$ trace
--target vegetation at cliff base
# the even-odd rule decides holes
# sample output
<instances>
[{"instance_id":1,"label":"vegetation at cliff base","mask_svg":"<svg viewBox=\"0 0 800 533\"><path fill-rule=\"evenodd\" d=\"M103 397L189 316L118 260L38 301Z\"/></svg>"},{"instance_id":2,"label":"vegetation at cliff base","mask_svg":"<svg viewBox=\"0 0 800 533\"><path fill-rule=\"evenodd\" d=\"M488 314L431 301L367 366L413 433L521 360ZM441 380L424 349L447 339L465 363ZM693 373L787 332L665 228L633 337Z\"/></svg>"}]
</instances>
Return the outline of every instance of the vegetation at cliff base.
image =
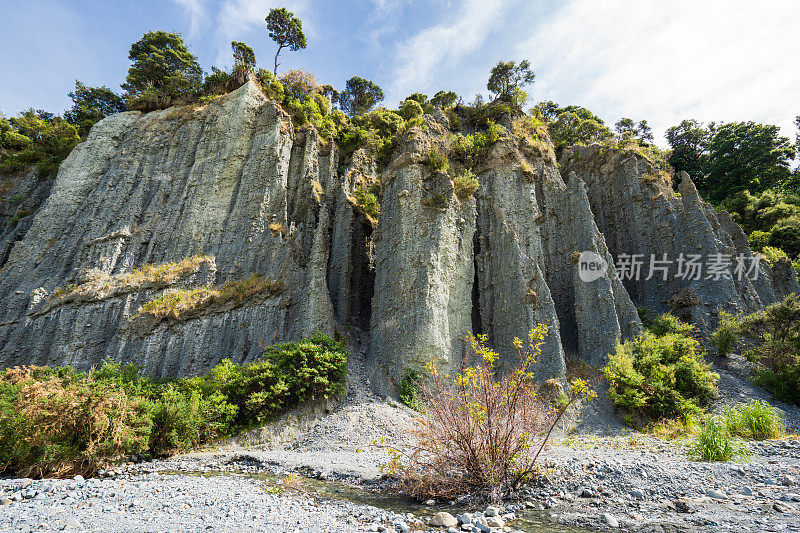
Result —
<instances>
[{"instance_id":1,"label":"vegetation at cliff base","mask_svg":"<svg viewBox=\"0 0 800 533\"><path fill-rule=\"evenodd\" d=\"M610 383L610 397L629 425L642 426L663 419L686 419L700 414L717 396L716 383L719 377L705 361L698 341L693 337L694 327L683 323L671 315L666 314L659 317L650 325L649 330L635 338L619 343L604 370L606 376Z\"/></svg>"},{"instance_id":2,"label":"vegetation at cliff base","mask_svg":"<svg viewBox=\"0 0 800 533\"><path fill-rule=\"evenodd\" d=\"M793 293L780 302L771 305L761 311L745 316L732 316L728 314L721 314L720 326L712 337L721 355L726 355L739 347L745 357L757 365L754 382L770 391L775 397L785 402L800 405L800 295Z\"/></svg>"},{"instance_id":3,"label":"vegetation at cliff base","mask_svg":"<svg viewBox=\"0 0 800 533\"><path fill-rule=\"evenodd\" d=\"M17 367L6 370L0 379L0 472L25 476L44 477L94 473L105 464L127 454L138 453L161 456L190 450L223 437L231 436L268 421L282 411L307 401L332 397L342 392L347 369L347 349L340 343L318 333L305 341L290 342L268 347L260 360L240 365L225 359L204 375L179 379L161 379L145 376L137 366L106 362L100 368L85 372L78 372L69 367Z\"/></svg>"},{"instance_id":4,"label":"vegetation at cliff base","mask_svg":"<svg viewBox=\"0 0 800 533\"><path fill-rule=\"evenodd\" d=\"M471 354L476 363L449 374L442 371L431 361L424 376L409 371L402 385L403 401L421 412L413 446L409 451L390 450L390 460L381 468L396 478L395 490L419 498L451 498L465 494L482 495L487 498L496 497L508 489L516 489L533 478L538 460L554 428L566 410L577 401L596 397L585 381L578 379L572 381L569 394L559 406L554 408L554 398L537 385L532 370L548 331L547 325L541 324L529 332L526 342L515 338L515 345L518 351L516 364L507 372L498 372L499 354L487 346L487 337L467 335Z\"/></svg>"}]
</instances>

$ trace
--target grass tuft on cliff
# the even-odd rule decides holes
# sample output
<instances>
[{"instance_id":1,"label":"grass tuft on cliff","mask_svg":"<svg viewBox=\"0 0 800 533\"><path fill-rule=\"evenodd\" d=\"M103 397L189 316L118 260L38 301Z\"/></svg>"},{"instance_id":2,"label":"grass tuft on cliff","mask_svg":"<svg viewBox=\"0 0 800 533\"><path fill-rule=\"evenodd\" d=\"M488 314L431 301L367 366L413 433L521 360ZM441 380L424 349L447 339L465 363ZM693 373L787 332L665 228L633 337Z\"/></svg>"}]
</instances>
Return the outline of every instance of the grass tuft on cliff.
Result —
<instances>
[{"instance_id":1,"label":"grass tuft on cliff","mask_svg":"<svg viewBox=\"0 0 800 533\"><path fill-rule=\"evenodd\" d=\"M239 365L226 359L204 375L180 379L159 379L143 375L139 367L106 362L101 368L79 373L69 367L18 367L7 370L0 378L0 473L37 477L92 475L107 463L133 453L161 456L187 451L267 422L282 411L307 401L335 396L344 390L348 352L343 344L318 333L307 340L280 344L266 349L261 360Z\"/></svg>"},{"instance_id":2,"label":"grass tuft on cliff","mask_svg":"<svg viewBox=\"0 0 800 533\"><path fill-rule=\"evenodd\" d=\"M139 308L136 316L149 315L158 319L169 318L180 320L213 306L221 306L229 303L239 304L252 297L265 294L269 295L279 293L283 288L283 284L279 281L266 279L257 274L253 274L246 279L229 281L220 287L204 287L189 289L170 290L150 300Z\"/></svg>"}]
</instances>

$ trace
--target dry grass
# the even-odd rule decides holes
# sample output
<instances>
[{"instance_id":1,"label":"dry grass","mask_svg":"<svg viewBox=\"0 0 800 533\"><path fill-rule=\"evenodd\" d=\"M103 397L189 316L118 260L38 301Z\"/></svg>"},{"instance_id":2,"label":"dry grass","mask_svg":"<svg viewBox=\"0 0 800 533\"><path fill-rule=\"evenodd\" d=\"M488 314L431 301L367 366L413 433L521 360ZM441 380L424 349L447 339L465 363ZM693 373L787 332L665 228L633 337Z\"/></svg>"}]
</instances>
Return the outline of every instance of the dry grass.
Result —
<instances>
[{"instance_id":1,"label":"dry grass","mask_svg":"<svg viewBox=\"0 0 800 533\"><path fill-rule=\"evenodd\" d=\"M171 290L154 298L139 308L136 316L149 315L158 319L170 318L178 320L184 319L210 307L231 304L238 305L255 296L275 294L284 289L281 282L263 278L259 275L254 274L244 280L230 281L220 287L204 287L192 289Z\"/></svg>"},{"instance_id":2,"label":"dry grass","mask_svg":"<svg viewBox=\"0 0 800 533\"><path fill-rule=\"evenodd\" d=\"M214 257L197 255L178 262L166 263L158 265L145 265L128 273L110 276L96 269L91 270L85 274L86 281L80 284L54 290L50 298L51 303L58 304L70 301L90 301L101 300L119 294L130 292L144 288L159 288L171 285L188 274L198 272L203 264L214 265Z\"/></svg>"}]
</instances>

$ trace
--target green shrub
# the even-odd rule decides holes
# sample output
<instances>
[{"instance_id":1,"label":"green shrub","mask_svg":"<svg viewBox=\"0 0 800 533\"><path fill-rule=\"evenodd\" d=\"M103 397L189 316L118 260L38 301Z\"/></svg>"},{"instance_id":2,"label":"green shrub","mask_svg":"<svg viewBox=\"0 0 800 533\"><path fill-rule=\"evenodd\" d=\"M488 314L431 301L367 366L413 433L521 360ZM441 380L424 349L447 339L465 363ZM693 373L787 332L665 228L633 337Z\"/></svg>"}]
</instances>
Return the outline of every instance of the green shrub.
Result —
<instances>
[{"instance_id":1,"label":"green shrub","mask_svg":"<svg viewBox=\"0 0 800 533\"><path fill-rule=\"evenodd\" d=\"M737 333L738 329L738 325L734 316L724 311L720 311L719 316L719 324L717 328L711 336L712 343L716 346L718 355L725 357L731 354L738 344L738 338Z\"/></svg>"},{"instance_id":2,"label":"green shrub","mask_svg":"<svg viewBox=\"0 0 800 533\"><path fill-rule=\"evenodd\" d=\"M241 366L225 360L204 375L181 379L156 379L142 375L139 367L107 362L99 369L81 373L68 368L25 367L10 369L0 378L0 471L32 476L91 475L105 463L129 453L145 453L161 456L192 449L219 438L232 435L269 420L281 411L308 400L331 397L342 392L347 368L347 351L342 343L318 334L304 341L286 343L267 348L262 359Z\"/></svg>"},{"instance_id":3,"label":"green shrub","mask_svg":"<svg viewBox=\"0 0 800 533\"><path fill-rule=\"evenodd\" d=\"M414 410L419 411L422 406L420 400L420 392L419 373L413 370L409 370L399 384L398 389L399 399L401 403Z\"/></svg>"},{"instance_id":4,"label":"green shrub","mask_svg":"<svg viewBox=\"0 0 800 533\"><path fill-rule=\"evenodd\" d=\"M466 170L464 174L453 178L453 182L456 196L462 199L472 197L479 188L479 182L474 173L470 170Z\"/></svg>"},{"instance_id":5,"label":"green shrub","mask_svg":"<svg viewBox=\"0 0 800 533\"><path fill-rule=\"evenodd\" d=\"M364 183L360 186L356 187L353 193L353 196L356 200L356 205L358 205L368 217L375 221L379 220L381 205L378 197L379 189L376 183L368 188Z\"/></svg>"},{"instance_id":6,"label":"green shrub","mask_svg":"<svg viewBox=\"0 0 800 533\"><path fill-rule=\"evenodd\" d=\"M800 295L793 293L780 302L770 305L764 310L735 320L728 327L737 338L736 343L741 338L744 349L743 354L747 359L758 364L754 382L770 391L774 396L786 402L800 405Z\"/></svg>"},{"instance_id":7,"label":"green shrub","mask_svg":"<svg viewBox=\"0 0 800 533\"><path fill-rule=\"evenodd\" d=\"M449 162L446 155L442 154L437 148L432 148L428 153L425 160L425 163L431 171L446 172L449 170Z\"/></svg>"},{"instance_id":8,"label":"green shrub","mask_svg":"<svg viewBox=\"0 0 800 533\"><path fill-rule=\"evenodd\" d=\"M725 420L717 416L708 416L701 423L699 432L689 446L688 453L692 459L704 461L728 461L735 457L747 458L749 453L745 445L733 439L728 432Z\"/></svg>"},{"instance_id":9,"label":"green shrub","mask_svg":"<svg viewBox=\"0 0 800 533\"><path fill-rule=\"evenodd\" d=\"M770 233L765 231L755 230L749 235L748 239L750 246L752 250L760 252L768 245Z\"/></svg>"},{"instance_id":10,"label":"green shrub","mask_svg":"<svg viewBox=\"0 0 800 533\"><path fill-rule=\"evenodd\" d=\"M725 420L728 433L733 436L756 440L775 439L785 435L786 429L786 422L781 412L762 400L754 400L746 404L741 404L729 408L725 413Z\"/></svg>"},{"instance_id":11,"label":"green shrub","mask_svg":"<svg viewBox=\"0 0 800 533\"><path fill-rule=\"evenodd\" d=\"M683 322L673 315L668 313L664 313L656 318L649 324L648 329L655 335L660 337L665 335L672 334L686 336L690 336L694 333L695 329L693 325Z\"/></svg>"},{"instance_id":12,"label":"green shrub","mask_svg":"<svg viewBox=\"0 0 800 533\"><path fill-rule=\"evenodd\" d=\"M657 336L653 331L648 331L636 338L618 344L604 371L611 384L610 396L615 406L623 412L629 425L637 425L665 418L686 418L700 413L717 395L716 382L720 376L710 370L701 353L698 341L682 333L667 329L666 333ZM667 318L659 322L680 330L685 329Z\"/></svg>"},{"instance_id":13,"label":"green shrub","mask_svg":"<svg viewBox=\"0 0 800 533\"><path fill-rule=\"evenodd\" d=\"M765 246L761 252L762 254L769 263L772 264L780 260L788 257L787 253L781 249L771 246Z\"/></svg>"},{"instance_id":14,"label":"green shrub","mask_svg":"<svg viewBox=\"0 0 800 533\"><path fill-rule=\"evenodd\" d=\"M413 100L407 99L401 105L399 111L400 116L406 120L409 120L418 117L422 116L424 112L422 107L419 102Z\"/></svg>"}]
</instances>

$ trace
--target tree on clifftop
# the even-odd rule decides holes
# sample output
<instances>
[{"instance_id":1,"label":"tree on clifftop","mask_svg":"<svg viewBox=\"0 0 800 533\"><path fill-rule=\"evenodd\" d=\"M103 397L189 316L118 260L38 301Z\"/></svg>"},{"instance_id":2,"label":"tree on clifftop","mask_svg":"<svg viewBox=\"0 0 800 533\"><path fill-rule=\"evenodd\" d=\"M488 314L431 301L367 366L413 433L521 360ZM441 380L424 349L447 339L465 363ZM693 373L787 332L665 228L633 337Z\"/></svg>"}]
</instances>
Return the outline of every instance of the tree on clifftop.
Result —
<instances>
[{"instance_id":1,"label":"tree on clifftop","mask_svg":"<svg viewBox=\"0 0 800 533\"><path fill-rule=\"evenodd\" d=\"M708 147L711 137L711 132L702 126L703 124L694 119L682 120L680 124L667 129L665 136L672 149L668 161L677 172L683 171L687 172L698 188L702 189L704 172L702 159Z\"/></svg>"},{"instance_id":2,"label":"tree on clifftop","mask_svg":"<svg viewBox=\"0 0 800 533\"><path fill-rule=\"evenodd\" d=\"M275 56L273 75L277 77L278 57L283 48L288 48L292 51L306 48L307 45L306 38L303 32L301 20L285 8L271 9L265 20L269 31L269 37L279 46Z\"/></svg>"},{"instance_id":3,"label":"tree on clifftop","mask_svg":"<svg viewBox=\"0 0 800 533\"><path fill-rule=\"evenodd\" d=\"M371 81L356 76L346 81L346 89L339 94L339 104L342 110L353 116L362 114L367 112L384 99L384 94L381 88Z\"/></svg>"},{"instance_id":4,"label":"tree on clifftop","mask_svg":"<svg viewBox=\"0 0 800 533\"><path fill-rule=\"evenodd\" d=\"M126 83L122 85L130 98L135 98L150 89L161 95L175 96L198 90L202 77L202 70L195 57L190 53L179 34L157 31L147 33L130 47L129 58L133 63L128 72Z\"/></svg>"},{"instance_id":5,"label":"tree on clifftop","mask_svg":"<svg viewBox=\"0 0 800 533\"><path fill-rule=\"evenodd\" d=\"M256 63L255 55L251 47L242 42L232 41L231 44L235 66L241 66L251 70L255 67Z\"/></svg>"},{"instance_id":6,"label":"tree on clifftop","mask_svg":"<svg viewBox=\"0 0 800 533\"><path fill-rule=\"evenodd\" d=\"M105 86L99 87L90 87L76 80L75 85L75 90L67 94L73 100L73 107L64 114L65 119L79 130L80 136L85 136L93 124L107 116L127 110L124 100L118 95Z\"/></svg>"},{"instance_id":7,"label":"tree on clifftop","mask_svg":"<svg viewBox=\"0 0 800 533\"><path fill-rule=\"evenodd\" d=\"M652 131L646 120L642 120L636 123L630 118L621 118L615 125L615 129L618 133L620 142L625 142L632 139L637 139L644 142L652 142L653 138Z\"/></svg>"},{"instance_id":8,"label":"tree on clifftop","mask_svg":"<svg viewBox=\"0 0 800 533\"><path fill-rule=\"evenodd\" d=\"M535 78L529 60L524 60L517 64L513 61L499 61L496 66L492 68L490 76L487 85L487 89L494 93L499 97L519 105L527 99L527 95L522 91L522 87L532 84Z\"/></svg>"},{"instance_id":9,"label":"tree on clifftop","mask_svg":"<svg viewBox=\"0 0 800 533\"><path fill-rule=\"evenodd\" d=\"M706 174L703 188L713 203L719 203L728 195L746 189L753 193L759 193L772 187L785 185L791 175L790 164L795 155L795 151L788 138L779 135L780 131L779 126L759 124L752 122L736 122L723 124L717 127L710 142L704 164Z\"/></svg>"}]
</instances>

